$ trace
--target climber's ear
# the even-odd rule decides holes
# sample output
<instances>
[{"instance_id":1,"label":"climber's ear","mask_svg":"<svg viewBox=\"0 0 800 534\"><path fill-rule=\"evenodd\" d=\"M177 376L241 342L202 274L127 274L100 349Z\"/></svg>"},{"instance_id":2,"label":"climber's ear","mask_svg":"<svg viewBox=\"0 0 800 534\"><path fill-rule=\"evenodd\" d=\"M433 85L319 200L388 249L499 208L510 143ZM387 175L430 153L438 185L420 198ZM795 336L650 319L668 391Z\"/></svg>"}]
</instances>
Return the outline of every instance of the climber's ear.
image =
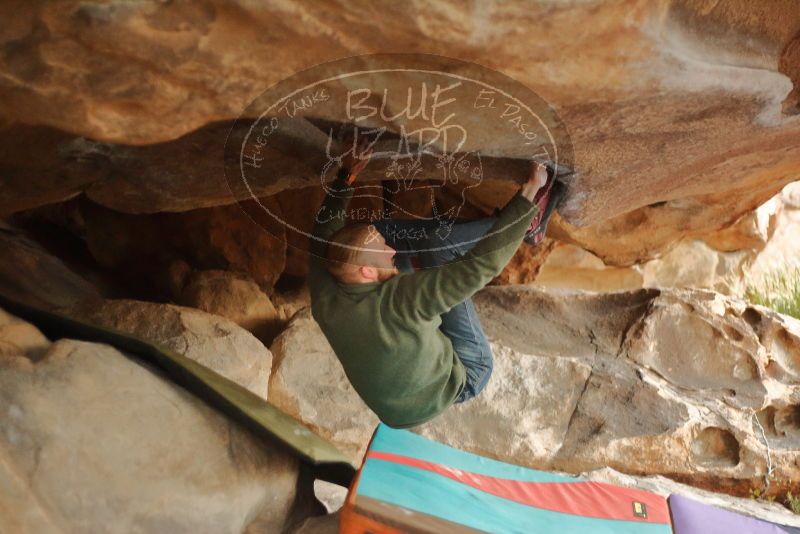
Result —
<instances>
[{"instance_id":1,"label":"climber's ear","mask_svg":"<svg viewBox=\"0 0 800 534\"><path fill-rule=\"evenodd\" d=\"M368 280L373 281L378 280L378 270L374 267L365 265L361 265L359 268L359 272L362 277Z\"/></svg>"}]
</instances>

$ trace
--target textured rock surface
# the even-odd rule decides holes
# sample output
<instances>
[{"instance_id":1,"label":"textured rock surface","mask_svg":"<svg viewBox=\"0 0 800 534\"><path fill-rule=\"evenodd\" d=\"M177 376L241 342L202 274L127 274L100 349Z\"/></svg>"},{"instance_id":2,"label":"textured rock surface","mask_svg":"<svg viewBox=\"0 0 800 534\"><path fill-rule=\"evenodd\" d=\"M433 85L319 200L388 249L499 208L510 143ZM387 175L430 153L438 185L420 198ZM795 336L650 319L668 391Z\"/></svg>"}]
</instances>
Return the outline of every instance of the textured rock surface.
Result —
<instances>
[{"instance_id":1,"label":"textured rock surface","mask_svg":"<svg viewBox=\"0 0 800 534\"><path fill-rule=\"evenodd\" d=\"M25 157L12 149L3 152L3 174L11 183L0 192L4 213L85 191L99 203L131 203L129 211L180 210L231 202L221 174L225 121L237 117L249 102L276 81L323 61L374 51L423 52L467 59L509 74L555 105L570 130L580 175L573 184L560 229L562 235L614 265L627 265L653 258L682 238L698 237L732 224L776 193L784 183L797 178L800 149L795 141L800 130L797 101L800 13L792 1L711 3L692 0L630 0L465 6L455 2L361 8L345 3L308 6L229 4L209 0L187 4L125 4L85 5L78 2L6 4L1 15L9 22L0 33L1 115L40 128L10 124L3 137L43 152L40 158ZM299 186L282 172L261 194ZM283 168L300 172L303 158L289 156ZM499 132L486 130L486 143ZM61 130L83 137L63 138Z\"/></svg>"},{"instance_id":2,"label":"textured rock surface","mask_svg":"<svg viewBox=\"0 0 800 534\"><path fill-rule=\"evenodd\" d=\"M225 271L199 271L189 275L178 300L180 304L202 310L211 314L218 315L229 319L250 332L265 343L270 343L283 324L275 307L265 293L248 277Z\"/></svg>"},{"instance_id":3,"label":"textured rock surface","mask_svg":"<svg viewBox=\"0 0 800 534\"><path fill-rule=\"evenodd\" d=\"M748 269L758 251L753 249L748 249L729 252L721 252L710 247L702 240L690 240L682 242L668 253L658 259L652 260L638 267L642 275L642 286L647 287L688 287L710 289L725 294L741 294Z\"/></svg>"},{"instance_id":4,"label":"textured rock surface","mask_svg":"<svg viewBox=\"0 0 800 534\"><path fill-rule=\"evenodd\" d=\"M273 293L272 300L278 312L278 314L282 322L286 323L298 312L304 308L310 306L310 295L308 286L304 284L295 289Z\"/></svg>"},{"instance_id":5,"label":"textured rock surface","mask_svg":"<svg viewBox=\"0 0 800 534\"><path fill-rule=\"evenodd\" d=\"M221 117L236 115L263 88L308 65L354 53L374 51L373 30L380 28L389 46L409 51L449 53L471 51L474 57L505 68L553 97L573 104L577 96L659 89L647 85L657 80L676 93L710 89L747 91L743 85L763 70L764 79L750 91L778 107L764 111L778 112L792 81L776 74L784 69L795 75L793 61L782 62L800 26L793 4L786 0L758 7L742 0L711 7L700 1L688 0L652 4L628 0L608 4L569 2L556 7L545 3L523 10L513 5L467 9L450 6L358 10L345 4L290 9L280 6L224 6L212 1L177 6L111 4L91 7L76 3L5 7L4 19L11 21L2 34L9 46L2 60L9 77L4 111L13 116L53 125L99 139L144 143L169 140ZM586 32L567 40L556 30L566 24L579 28L593 19ZM510 40L508 33L538 22L540 36L521 34ZM47 100L47 89L66 86L75 88ZM713 73L725 79L702 82L702 75ZM299 27L291 22L302 15L309 23ZM540 68L560 57L556 70ZM614 40L601 39L610 31L618 32ZM272 57L271 69L263 69L266 57ZM537 60L531 64L519 61L532 55ZM692 72L683 72L680 66L695 66ZM304 47L295 46L299 35L304 39ZM163 121L163 117L179 117L181 121ZM626 55L611 54L624 46ZM700 59L707 59L711 65L698 65ZM126 70L114 71L124 61ZM656 65L639 62L646 57ZM51 46L60 39L61 49Z\"/></svg>"},{"instance_id":6,"label":"textured rock surface","mask_svg":"<svg viewBox=\"0 0 800 534\"><path fill-rule=\"evenodd\" d=\"M559 242L545 260L538 275L532 285L543 289L562 290L582 290L600 292L620 291L641 288L643 284L643 276L636 267L616 267L606 265L600 258L578 246Z\"/></svg>"},{"instance_id":7,"label":"textured rock surface","mask_svg":"<svg viewBox=\"0 0 800 534\"><path fill-rule=\"evenodd\" d=\"M0 223L0 282L0 291L10 297L47 308L71 305L82 300L99 298L100 294L95 287L67 266L64 262L50 254L38 243L16 228Z\"/></svg>"},{"instance_id":8,"label":"textured rock surface","mask_svg":"<svg viewBox=\"0 0 800 534\"><path fill-rule=\"evenodd\" d=\"M255 440L248 433L167 380L156 371L107 346L64 339L49 345L38 342L36 352L22 347L16 354L4 351L0 359L0 478L0 531L17 533L76 532L144 533L156 532L240 533L249 525L259 525L253 532L280 532L294 500L298 462L273 446ZM0 310L0 322L4 327L15 321ZM9 342L6 328L2 328L3 346Z\"/></svg>"},{"instance_id":9,"label":"textured rock surface","mask_svg":"<svg viewBox=\"0 0 800 534\"><path fill-rule=\"evenodd\" d=\"M200 363L241 385L263 398L267 397L272 355L260 341L229 319L194 309L172 305L129 300L104 300L62 310L67 314L99 325L113 328L161 345Z\"/></svg>"},{"instance_id":10,"label":"textured rock surface","mask_svg":"<svg viewBox=\"0 0 800 534\"><path fill-rule=\"evenodd\" d=\"M287 225L297 228L299 232L286 232L287 245L286 250L286 273L295 276L307 276L309 259L308 255L309 241L307 235L310 235L313 226L315 210L319 208L324 198L324 191L317 187L298 189L288 189L274 196L274 200L279 206L284 219Z\"/></svg>"},{"instance_id":11,"label":"textured rock surface","mask_svg":"<svg viewBox=\"0 0 800 534\"><path fill-rule=\"evenodd\" d=\"M520 284L529 284L535 281L540 274L542 267L551 253L557 247L557 241L546 238L541 244L535 247L530 246L523 243L500 274L492 283L497 285Z\"/></svg>"},{"instance_id":12,"label":"textured rock surface","mask_svg":"<svg viewBox=\"0 0 800 534\"><path fill-rule=\"evenodd\" d=\"M531 357L495 343L493 349L495 360L492 383L474 400L443 415L441 420L425 425L422 434L440 439L445 438L448 443L467 447L474 452L492 457L500 455L505 459L529 464L535 459L549 461L566 440L570 422L569 416L576 408L592 371L591 366L576 360L549 360Z\"/></svg>"},{"instance_id":13,"label":"textured rock surface","mask_svg":"<svg viewBox=\"0 0 800 534\"><path fill-rule=\"evenodd\" d=\"M532 283L533 286L546 289L581 290L600 292L628 290L646 287L679 288L697 288L712 289L724 294L740 294L750 265L758 252L754 250L740 250L733 252L722 252L715 250L700 240L687 240L680 243L661 257L630 267L615 267L606 265L600 258L574 245L560 243L544 261L539 274Z\"/></svg>"},{"instance_id":14,"label":"textured rock surface","mask_svg":"<svg viewBox=\"0 0 800 534\"><path fill-rule=\"evenodd\" d=\"M96 159L87 154L85 148L90 142L66 132L47 127L24 124L10 124L3 122L0 126L0 168L2 172L2 186L0 192L0 216L42 205L67 199L77 194L85 188L103 178L103 174L96 171Z\"/></svg>"},{"instance_id":15,"label":"textured rock surface","mask_svg":"<svg viewBox=\"0 0 800 534\"><path fill-rule=\"evenodd\" d=\"M378 422L377 418L360 399L350 385L339 362L319 327L307 307L296 314L287 328L276 339L271 346L274 362L270 383L269 401L307 425L319 434L331 440L343 451L351 455L354 461L360 461L369 438Z\"/></svg>"},{"instance_id":16,"label":"textured rock surface","mask_svg":"<svg viewBox=\"0 0 800 534\"><path fill-rule=\"evenodd\" d=\"M758 250L753 275L796 260L800 201L796 191L784 194L786 209L765 219L754 210L800 174L800 14L795 1L611 0L517 3L421 2L391 5L253 3L204 0L188 3L98 3L9 2L0 8L0 216L82 195L69 204L82 206L80 231L98 262L192 305L226 316L270 340L265 324L288 320L308 298L302 291L286 295L270 293L280 275L306 276L306 233L322 192L308 184L322 121L303 123L299 135L271 152L273 171L256 184L257 196L284 219L284 226L258 220L258 209L245 209L267 233L245 215L225 180L225 141L233 121L265 88L305 68L329 60L376 51L419 52L455 57L499 70L524 83L554 105L570 131L578 172L561 215L554 218L545 247L520 250L497 282L608 290L658 285L701 286L732 293ZM663 474L742 493L764 474L766 449L750 414L758 413L780 476L798 480L800 347L798 323L703 292L643 292L606 296L549 295L507 287L485 291L478 301L498 359L494 379L482 396L418 430L453 444L528 465L574 471L609 465L625 471ZM231 322L170 305L98 301L99 291L12 229L0 228L0 285L45 306L70 306L90 298L99 304L72 309L96 320L168 345L266 396L271 361L269 351ZM358 457L376 420L352 392L325 340L305 311L273 345L276 357L269 398ZM473 215L488 214L513 194L517 152L497 144L503 126L488 125L470 141L485 157L489 176L481 189L443 189L438 196L467 197ZM48 343L23 323L0 321L0 358L41 360L24 372L36 373L85 358L86 344ZM15 495L0 501L7 510L29 510L30 530L45 531L65 520L52 510L76 510L63 490L36 505L21 470L14 468ZM245 498L222 492L213 499L241 504L209 521L251 521L263 497L264 480L258 478ZM48 391L32 405L51 399L59 417L80 423L59 437L89 436L89 417L107 404L59 406ZM142 408L162 417L171 416L152 389ZM153 530L159 523L125 523L108 515L115 528ZM406 207L429 216L426 199L409 195ZM126 370L125 359L115 368L96 367L98 378ZM41 432L62 432L62 427L42 418ZM380 203L356 200L354 208L375 211ZM192 492L172 486L169 498L183 499ZM34 461L56 461L66 454L59 449ZM200 443L230 446L231 438ZM141 503L159 511L156 500Z\"/></svg>"},{"instance_id":17,"label":"textured rock surface","mask_svg":"<svg viewBox=\"0 0 800 534\"><path fill-rule=\"evenodd\" d=\"M237 205L194 210L184 213L161 213L149 215L131 215L104 208L87 202L82 210L86 223L86 238L91 253L101 265L154 279L166 270L173 261L183 261L196 269L224 269L248 274L261 286L268 288L274 284L285 267L286 249L283 227L264 221L264 226L257 224Z\"/></svg>"},{"instance_id":18,"label":"textured rock surface","mask_svg":"<svg viewBox=\"0 0 800 534\"><path fill-rule=\"evenodd\" d=\"M763 425L778 478L786 483L800 476L795 451L800 445L800 432L795 415L800 397L800 322L733 299L702 291L669 291L647 290L606 295L554 295L523 287L493 287L479 293L475 301L495 352L495 370L489 385L478 398L453 408L415 431L454 446L523 465L575 473L605 467L635 474L660 474L741 495L761 485L767 466L767 450L754 417ZM296 317L289 330L272 345L278 362L271 384L271 398L299 419L310 423L349 451L363 452L374 426L374 417L353 392L325 339L306 312Z\"/></svg>"},{"instance_id":19,"label":"textured rock surface","mask_svg":"<svg viewBox=\"0 0 800 534\"><path fill-rule=\"evenodd\" d=\"M603 292L649 287L704 288L727 294L742 295L748 285L771 271L800 264L800 206L794 198L799 190L800 181L786 185L783 191L751 213L744 216L727 229L709 234L702 239L683 240L669 251L657 258L631 267L617 267L606 265L600 258L574 245L558 243L550 254L546 256L532 285L550 289L578 289Z\"/></svg>"},{"instance_id":20,"label":"textured rock surface","mask_svg":"<svg viewBox=\"0 0 800 534\"><path fill-rule=\"evenodd\" d=\"M755 281L777 270L783 270L787 268L800 267L800 182L795 182L783 189L781 196L782 206L775 230L769 241L754 261L748 272L748 281Z\"/></svg>"},{"instance_id":21,"label":"textured rock surface","mask_svg":"<svg viewBox=\"0 0 800 534\"><path fill-rule=\"evenodd\" d=\"M1 311L0 316L0 357L24 356L33 361L39 360L47 352L51 342L33 325L7 313Z\"/></svg>"}]
</instances>

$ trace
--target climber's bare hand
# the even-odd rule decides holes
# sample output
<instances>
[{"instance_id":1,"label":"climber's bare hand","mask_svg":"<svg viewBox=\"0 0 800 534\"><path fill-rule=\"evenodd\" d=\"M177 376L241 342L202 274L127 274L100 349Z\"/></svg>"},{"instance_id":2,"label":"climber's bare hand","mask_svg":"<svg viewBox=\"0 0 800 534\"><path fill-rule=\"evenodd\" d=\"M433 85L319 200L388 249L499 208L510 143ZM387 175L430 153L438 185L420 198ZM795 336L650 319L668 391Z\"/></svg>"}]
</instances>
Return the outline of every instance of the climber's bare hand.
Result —
<instances>
[{"instance_id":1,"label":"climber's bare hand","mask_svg":"<svg viewBox=\"0 0 800 534\"><path fill-rule=\"evenodd\" d=\"M547 172L547 168L542 164L538 162L533 162L530 175L528 180L533 182L537 188L537 190L545 186L548 177Z\"/></svg>"},{"instance_id":2,"label":"climber's bare hand","mask_svg":"<svg viewBox=\"0 0 800 534\"><path fill-rule=\"evenodd\" d=\"M533 162L531 172L527 181L522 187L521 191L523 196L532 202L536 194L547 182L547 168L542 164L537 162Z\"/></svg>"}]
</instances>

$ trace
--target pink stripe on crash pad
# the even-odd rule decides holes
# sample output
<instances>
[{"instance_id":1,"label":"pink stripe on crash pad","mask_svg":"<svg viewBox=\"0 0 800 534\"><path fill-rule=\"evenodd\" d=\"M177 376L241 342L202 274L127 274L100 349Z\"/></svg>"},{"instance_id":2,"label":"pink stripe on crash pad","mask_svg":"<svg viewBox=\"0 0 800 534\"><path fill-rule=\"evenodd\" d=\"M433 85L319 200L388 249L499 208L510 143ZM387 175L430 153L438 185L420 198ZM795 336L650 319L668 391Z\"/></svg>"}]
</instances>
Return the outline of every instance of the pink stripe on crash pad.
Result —
<instances>
[{"instance_id":1,"label":"pink stripe on crash pad","mask_svg":"<svg viewBox=\"0 0 800 534\"><path fill-rule=\"evenodd\" d=\"M416 458L385 452L371 451L367 453L367 460L381 460L404 465L436 473L489 494L532 507L580 516L604 519L632 521L645 523L670 524L669 512L665 499L658 495L642 490L622 487L591 481L561 482L536 482L512 480L478 474L437 464ZM647 518L634 516L633 509L633 502L643 503L646 507Z\"/></svg>"}]
</instances>

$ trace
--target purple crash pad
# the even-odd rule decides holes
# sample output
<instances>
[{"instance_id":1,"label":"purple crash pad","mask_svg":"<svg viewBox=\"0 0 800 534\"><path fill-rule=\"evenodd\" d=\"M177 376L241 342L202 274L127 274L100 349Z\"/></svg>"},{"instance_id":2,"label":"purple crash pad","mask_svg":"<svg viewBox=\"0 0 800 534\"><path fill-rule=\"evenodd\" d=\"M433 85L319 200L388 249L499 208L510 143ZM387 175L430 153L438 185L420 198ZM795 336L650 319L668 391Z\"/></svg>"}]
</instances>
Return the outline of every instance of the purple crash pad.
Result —
<instances>
[{"instance_id":1,"label":"purple crash pad","mask_svg":"<svg viewBox=\"0 0 800 534\"><path fill-rule=\"evenodd\" d=\"M675 534L731 534L736 533L759 534L787 534L791 532L776 524L746 516L699 502L673 493L668 500L671 512Z\"/></svg>"}]
</instances>

